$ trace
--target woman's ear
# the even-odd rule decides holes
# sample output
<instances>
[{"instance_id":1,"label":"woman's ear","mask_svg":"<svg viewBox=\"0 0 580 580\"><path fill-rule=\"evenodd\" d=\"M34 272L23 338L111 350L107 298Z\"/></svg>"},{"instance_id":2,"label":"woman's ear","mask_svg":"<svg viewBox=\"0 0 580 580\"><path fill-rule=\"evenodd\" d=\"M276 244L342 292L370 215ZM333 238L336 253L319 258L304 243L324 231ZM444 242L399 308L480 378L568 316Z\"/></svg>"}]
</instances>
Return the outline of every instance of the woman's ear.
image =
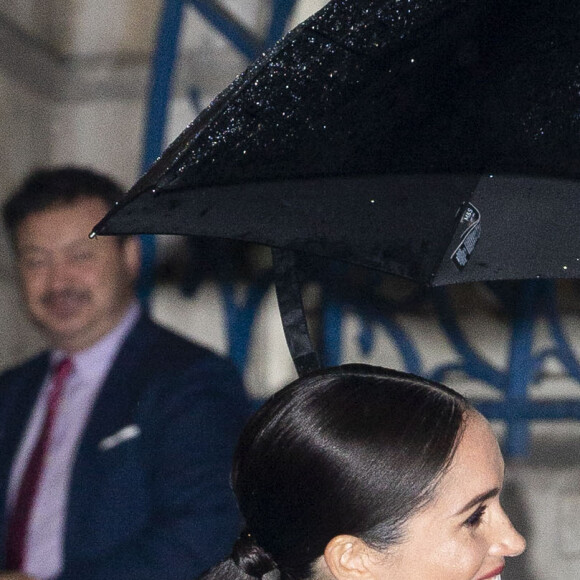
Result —
<instances>
[{"instance_id":1,"label":"woman's ear","mask_svg":"<svg viewBox=\"0 0 580 580\"><path fill-rule=\"evenodd\" d=\"M333 538L328 544L324 553L324 560L328 569L337 580L366 580L373 578L369 562L369 555L370 550L366 543L356 537L348 535L340 535Z\"/></svg>"}]
</instances>

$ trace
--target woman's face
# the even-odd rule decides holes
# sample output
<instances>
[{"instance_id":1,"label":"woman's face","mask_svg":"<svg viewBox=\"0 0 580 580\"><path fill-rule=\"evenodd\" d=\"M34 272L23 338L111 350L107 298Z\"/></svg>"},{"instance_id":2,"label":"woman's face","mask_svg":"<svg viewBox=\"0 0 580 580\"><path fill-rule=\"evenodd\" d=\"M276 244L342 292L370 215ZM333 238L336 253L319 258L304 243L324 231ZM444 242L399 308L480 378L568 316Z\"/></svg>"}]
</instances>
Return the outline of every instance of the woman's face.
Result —
<instances>
[{"instance_id":1,"label":"woman's face","mask_svg":"<svg viewBox=\"0 0 580 580\"><path fill-rule=\"evenodd\" d=\"M520 555L525 549L525 540L514 528L500 505L499 495L503 484L504 464L496 439L487 421L479 414L472 412L468 417L465 430L449 469L442 479L431 502L407 522L405 539L398 545L388 549L386 553L372 552L369 558L370 571L377 580L475 580L493 579L500 575L505 564L505 557Z\"/></svg>"}]
</instances>

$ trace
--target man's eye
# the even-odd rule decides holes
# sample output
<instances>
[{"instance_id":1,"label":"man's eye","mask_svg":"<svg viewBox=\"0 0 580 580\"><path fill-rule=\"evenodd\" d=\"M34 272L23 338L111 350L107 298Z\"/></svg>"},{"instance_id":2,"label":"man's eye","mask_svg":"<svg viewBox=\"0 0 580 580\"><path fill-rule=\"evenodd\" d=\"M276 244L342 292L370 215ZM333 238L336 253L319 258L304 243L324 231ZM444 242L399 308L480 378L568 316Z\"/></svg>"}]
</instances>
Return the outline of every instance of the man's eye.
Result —
<instances>
[{"instance_id":1,"label":"man's eye","mask_svg":"<svg viewBox=\"0 0 580 580\"><path fill-rule=\"evenodd\" d=\"M480 523L483 516L486 510L486 505L480 505L475 512L468 517L464 523L468 527L476 527Z\"/></svg>"},{"instance_id":2,"label":"man's eye","mask_svg":"<svg viewBox=\"0 0 580 580\"><path fill-rule=\"evenodd\" d=\"M84 262L89 260L93 258L93 253L91 252L79 252L81 253L77 253L72 256L72 260L75 262Z\"/></svg>"},{"instance_id":3,"label":"man's eye","mask_svg":"<svg viewBox=\"0 0 580 580\"><path fill-rule=\"evenodd\" d=\"M37 269L42 267L45 263L45 261L39 258L26 258L21 260L21 266L26 269Z\"/></svg>"}]
</instances>

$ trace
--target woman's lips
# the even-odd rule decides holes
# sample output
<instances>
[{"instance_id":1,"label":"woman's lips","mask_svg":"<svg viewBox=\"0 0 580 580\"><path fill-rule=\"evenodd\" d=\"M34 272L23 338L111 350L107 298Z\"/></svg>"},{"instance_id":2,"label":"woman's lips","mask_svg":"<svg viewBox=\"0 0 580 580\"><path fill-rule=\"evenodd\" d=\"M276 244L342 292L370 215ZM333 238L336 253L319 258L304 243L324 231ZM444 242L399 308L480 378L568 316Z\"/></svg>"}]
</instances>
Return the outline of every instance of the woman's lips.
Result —
<instances>
[{"instance_id":1,"label":"woman's lips","mask_svg":"<svg viewBox=\"0 0 580 580\"><path fill-rule=\"evenodd\" d=\"M492 571L487 575L480 578L477 580L501 580L501 574L504 568L504 566L502 566Z\"/></svg>"}]
</instances>

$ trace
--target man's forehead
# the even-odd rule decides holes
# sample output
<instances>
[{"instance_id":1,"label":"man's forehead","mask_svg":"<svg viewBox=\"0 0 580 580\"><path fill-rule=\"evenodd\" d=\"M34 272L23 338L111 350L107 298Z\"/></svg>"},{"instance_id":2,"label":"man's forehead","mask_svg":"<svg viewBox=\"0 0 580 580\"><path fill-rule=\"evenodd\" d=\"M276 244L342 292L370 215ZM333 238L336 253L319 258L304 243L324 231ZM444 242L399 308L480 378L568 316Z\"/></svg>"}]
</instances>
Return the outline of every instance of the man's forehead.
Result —
<instances>
[{"instance_id":1,"label":"man's forehead","mask_svg":"<svg viewBox=\"0 0 580 580\"><path fill-rule=\"evenodd\" d=\"M56 244L51 244L50 248L40 243L28 240L23 240L17 244L17 248L21 253L35 251L47 251L51 248L57 248L63 250L63 251L79 249L95 249L110 245L105 240L110 239L108 238L89 239L88 236L64 241L59 244L57 239Z\"/></svg>"},{"instance_id":2,"label":"man's forehead","mask_svg":"<svg viewBox=\"0 0 580 580\"><path fill-rule=\"evenodd\" d=\"M44 208L31 212L22 219L16 228L16 232L31 235L43 232L51 228L52 223L58 224L61 229L53 231L55 235L63 235L66 230L72 230L76 227L92 230L92 222L108 212L109 206L102 200L98 198L84 197L76 199L73 203L59 203L50 205Z\"/></svg>"},{"instance_id":3,"label":"man's forehead","mask_svg":"<svg viewBox=\"0 0 580 580\"><path fill-rule=\"evenodd\" d=\"M21 224L31 220L40 220L53 218L60 215L69 215L73 213L81 215L87 214L94 218L105 214L111 209L112 205L101 197L83 194L69 199L57 199L41 207L39 207L27 213L21 220Z\"/></svg>"}]
</instances>

